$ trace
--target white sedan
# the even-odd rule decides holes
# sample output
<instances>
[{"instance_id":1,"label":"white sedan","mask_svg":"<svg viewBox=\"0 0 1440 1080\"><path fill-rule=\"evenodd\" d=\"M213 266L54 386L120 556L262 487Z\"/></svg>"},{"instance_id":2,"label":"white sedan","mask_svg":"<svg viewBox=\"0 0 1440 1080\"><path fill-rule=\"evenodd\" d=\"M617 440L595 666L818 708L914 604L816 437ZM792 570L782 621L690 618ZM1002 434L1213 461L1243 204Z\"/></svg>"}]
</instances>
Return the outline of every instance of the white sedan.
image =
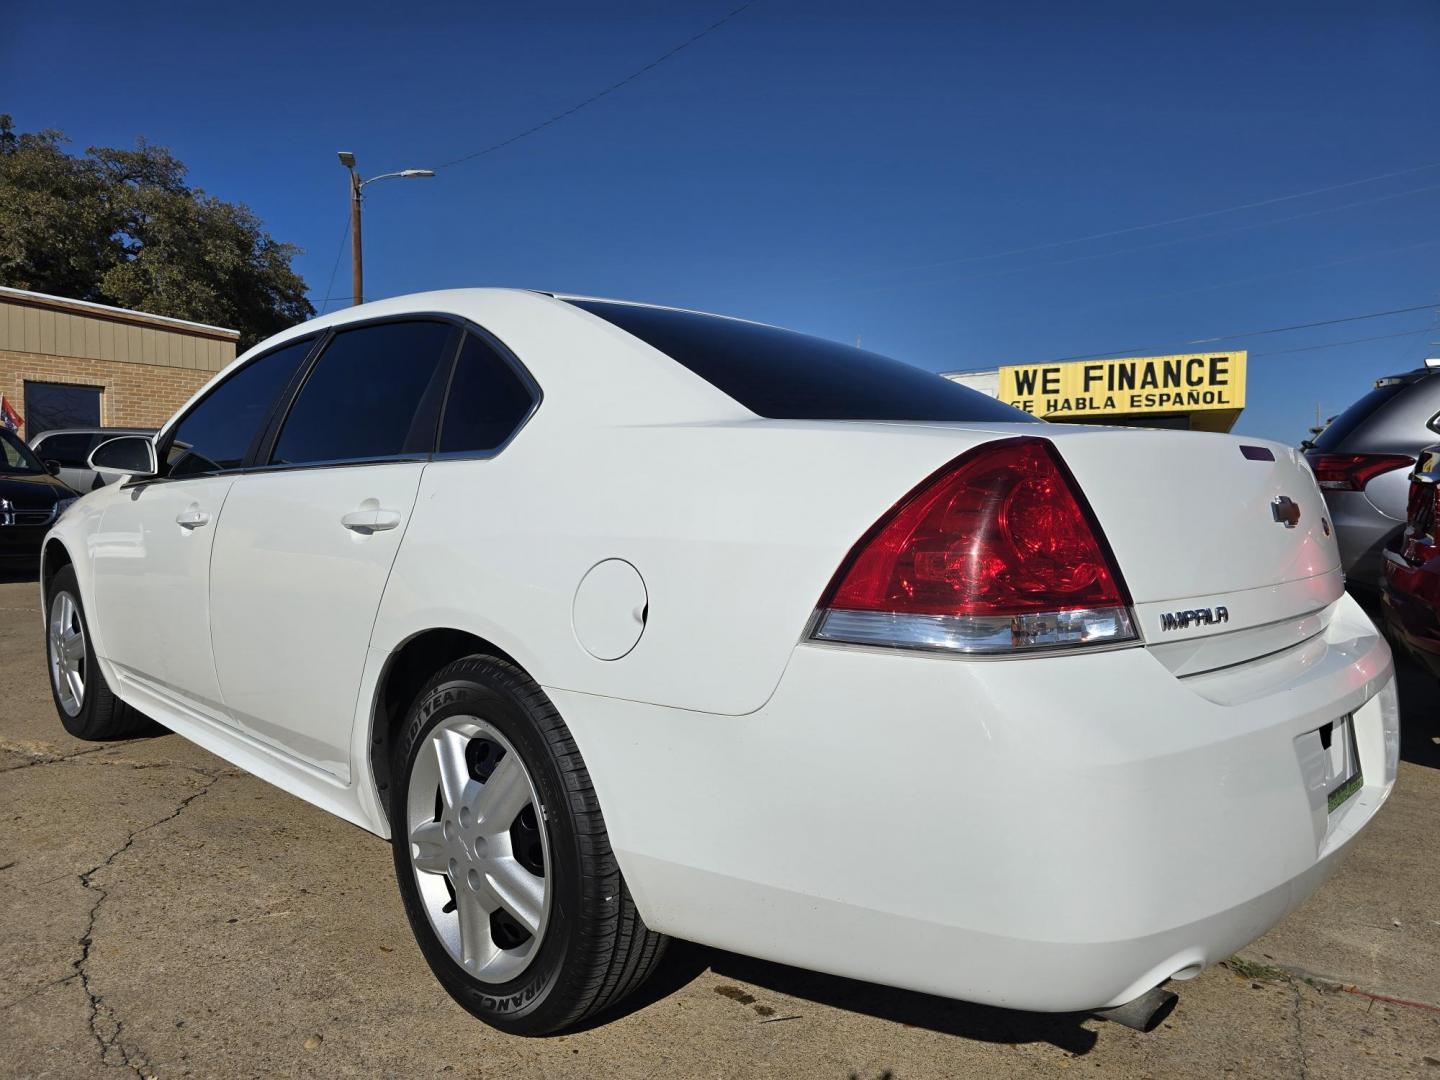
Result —
<instances>
[{"instance_id":1,"label":"white sedan","mask_svg":"<svg viewBox=\"0 0 1440 1080\"><path fill-rule=\"evenodd\" d=\"M668 935L830 973L967 1000L1040 1011L1100 1010L1145 1027L1173 1000L1161 984L1191 977L1261 934L1316 889L1393 789L1400 728L1389 649L1344 589L1336 543L1312 474L1296 451L1274 443L1210 434L1048 425L927 372L865 351L746 321L660 307L521 291L476 288L375 302L290 329L239 357L153 438L124 437L98 447L91 464L125 479L81 498L48 535L42 573L52 688L62 723L81 738L119 738L150 718L288 791L391 841L399 885L419 947L445 989L477 1016L513 1033L550 1033L611 1006L655 969Z\"/></svg>"}]
</instances>

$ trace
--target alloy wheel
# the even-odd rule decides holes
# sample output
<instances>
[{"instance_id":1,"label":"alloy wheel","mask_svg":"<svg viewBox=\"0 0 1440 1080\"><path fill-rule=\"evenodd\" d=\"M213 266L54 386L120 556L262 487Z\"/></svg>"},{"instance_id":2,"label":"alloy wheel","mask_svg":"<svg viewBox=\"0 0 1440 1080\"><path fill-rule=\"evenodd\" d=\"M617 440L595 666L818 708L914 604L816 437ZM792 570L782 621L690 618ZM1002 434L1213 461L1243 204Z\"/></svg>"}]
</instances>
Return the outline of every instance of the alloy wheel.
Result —
<instances>
[{"instance_id":1,"label":"alloy wheel","mask_svg":"<svg viewBox=\"0 0 1440 1080\"><path fill-rule=\"evenodd\" d=\"M67 715L73 717L79 714L84 703L88 659L85 632L76 601L69 592L61 591L56 594L51 602L48 639L49 664L53 686L60 705Z\"/></svg>"},{"instance_id":2,"label":"alloy wheel","mask_svg":"<svg viewBox=\"0 0 1440 1080\"><path fill-rule=\"evenodd\" d=\"M551 905L551 861L541 804L532 777L511 743L492 724L472 715L446 718L426 735L412 766L407 794L407 835L416 884L430 924L452 958L470 975L486 983L502 983L517 977L532 961L543 939Z\"/></svg>"}]
</instances>

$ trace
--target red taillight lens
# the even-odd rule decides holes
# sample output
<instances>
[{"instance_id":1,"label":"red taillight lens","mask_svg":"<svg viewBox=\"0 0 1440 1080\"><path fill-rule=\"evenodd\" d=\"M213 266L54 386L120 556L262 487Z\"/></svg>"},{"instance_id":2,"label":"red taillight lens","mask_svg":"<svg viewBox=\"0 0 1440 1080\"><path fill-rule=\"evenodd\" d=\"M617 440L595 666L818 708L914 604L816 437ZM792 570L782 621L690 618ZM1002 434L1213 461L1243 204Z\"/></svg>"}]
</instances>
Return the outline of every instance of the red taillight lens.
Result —
<instances>
[{"instance_id":1,"label":"red taillight lens","mask_svg":"<svg viewBox=\"0 0 1440 1080\"><path fill-rule=\"evenodd\" d=\"M1437 503L1437 485L1433 483L1422 483L1412 480L1410 485L1407 509L1407 519L1414 532L1421 535L1433 535L1436 517Z\"/></svg>"},{"instance_id":2,"label":"red taillight lens","mask_svg":"<svg viewBox=\"0 0 1440 1080\"><path fill-rule=\"evenodd\" d=\"M1321 489L1363 491L1370 480L1381 474L1414 465L1415 458L1402 455L1316 453L1307 458Z\"/></svg>"},{"instance_id":3,"label":"red taillight lens","mask_svg":"<svg viewBox=\"0 0 1440 1080\"><path fill-rule=\"evenodd\" d=\"M1054 447L1047 440L1025 437L987 445L963 456L915 490L859 542L824 600L817 638L986 652L1134 638L1124 588L1105 544Z\"/></svg>"}]
</instances>

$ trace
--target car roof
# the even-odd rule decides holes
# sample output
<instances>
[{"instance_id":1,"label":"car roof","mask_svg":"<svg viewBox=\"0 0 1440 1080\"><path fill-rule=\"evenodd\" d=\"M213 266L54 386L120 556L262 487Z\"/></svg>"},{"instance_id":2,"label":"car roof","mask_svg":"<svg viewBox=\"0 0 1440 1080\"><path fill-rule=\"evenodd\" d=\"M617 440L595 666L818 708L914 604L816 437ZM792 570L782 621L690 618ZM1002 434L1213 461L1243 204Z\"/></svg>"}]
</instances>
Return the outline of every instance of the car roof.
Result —
<instances>
[{"instance_id":1,"label":"car roof","mask_svg":"<svg viewBox=\"0 0 1440 1080\"><path fill-rule=\"evenodd\" d=\"M74 427L70 428L49 429L36 435L35 439L43 439L53 435L68 434L108 434L112 433L125 434L153 434L157 429L153 428L131 427Z\"/></svg>"}]
</instances>

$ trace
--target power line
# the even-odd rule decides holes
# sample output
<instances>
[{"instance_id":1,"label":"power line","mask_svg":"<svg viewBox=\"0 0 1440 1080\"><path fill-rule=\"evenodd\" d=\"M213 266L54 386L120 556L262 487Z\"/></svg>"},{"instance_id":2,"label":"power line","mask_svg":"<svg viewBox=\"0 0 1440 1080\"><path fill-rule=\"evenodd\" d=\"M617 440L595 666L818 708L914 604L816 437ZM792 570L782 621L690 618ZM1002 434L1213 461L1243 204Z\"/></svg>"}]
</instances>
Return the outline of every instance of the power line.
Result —
<instances>
[{"instance_id":1,"label":"power line","mask_svg":"<svg viewBox=\"0 0 1440 1080\"><path fill-rule=\"evenodd\" d=\"M1263 336L1384 317L1440 307L1440 303L1432 302L1418 305L1307 323L1216 336L1180 342L1179 346L1205 345L1246 338ZM1043 361L1032 361L1028 363L1056 363L1150 353L1154 350L1175 347L1167 344L1130 347L1089 354L1070 356Z\"/></svg>"},{"instance_id":2,"label":"power line","mask_svg":"<svg viewBox=\"0 0 1440 1080\"><path fill-rule=\"evenodd\" d=\"M1424 193L1440 190L1440 183L1299 213L1269 220L1228 227L1194 235L1174 238L1046 262L970 275L952 279L932 279L928 282L895 282L869 288L871 292L913 288L918 284L939 283L954 285L1006 276L1059 266L1113 257L1140 251L1149 250L1257 229Z\"/></svg>"},{"instance_id":3,"label":"power line","mask_svg":"<svg viewBox=\"0 0 1440 1080\"><path fill-rule=\"evenodd\" d=\"M336 298L329 294L344 250L345 243L350 231L350 219L347 211L344 230L341 235L341 239L325 291L326 295L322 300L322 305L319 314L323 314L330 301Z\"/></svg>"},{"instance_id":4,"label":"power line","mask_svg":"<svg viewBox=\"0 0 1440 1080\"><path fill-rule=\"evenodd\" d=\"M1411 337L1433 331L1437 327L1433 324L1419 329L1396 333L1360 338L1302 347L1280 350L1273 350L1250 354L1252 357L1284 355L1288 354L1319 350L1367 342L1392 339L1403 337Z\"/></svg>"},{"instance_id":5,"label":"power line","mask_svg":"<svg viewBox=\"0 0 1440 1080\"><path fill-rule=\"evenodd\" d=\"M1103 300L1091 303L1047 307L1050 313L1079 310L1092 311L1098 308L1130 305L1218 290L1347 264L1360 261L1404 253L1440 244L1440 237L1411 244L1357 254L1306 265L1290 267L1281 270L1183 289L1139 294L1107 294ZM1004 320L1034 319L1033 309L1003 314Z\"/></svg>"},{"instance_id":6,"label":"power line","mask_svg":"<svg viewBox=\"0 0 1440 1080\"><path fill-rule=\"evenodd\" d=\"M449 168L494 152L532 135L572 115L639 78L716 30L753 5L756 0L748 0L688 39L675 46L649 63L595 94L531 127L492 145L441 164L436 169Z\"/></svg>"},{"instance_id":7,"label":"power line","mask_svg":"<svg viewBox=\"0 0 1440 1080\"><path fill-rule=\"evenodd\" d=\"M1045 242L981 255L967 256L902 267L871 271L845 280L856 279L991 260L1057 248L1184 223L1301 199L1429 170L1440 168L1440 161L1271 198L1181 216L1157 222L1125 227L1062 240Z\"/></svg>"}]
</instances>

